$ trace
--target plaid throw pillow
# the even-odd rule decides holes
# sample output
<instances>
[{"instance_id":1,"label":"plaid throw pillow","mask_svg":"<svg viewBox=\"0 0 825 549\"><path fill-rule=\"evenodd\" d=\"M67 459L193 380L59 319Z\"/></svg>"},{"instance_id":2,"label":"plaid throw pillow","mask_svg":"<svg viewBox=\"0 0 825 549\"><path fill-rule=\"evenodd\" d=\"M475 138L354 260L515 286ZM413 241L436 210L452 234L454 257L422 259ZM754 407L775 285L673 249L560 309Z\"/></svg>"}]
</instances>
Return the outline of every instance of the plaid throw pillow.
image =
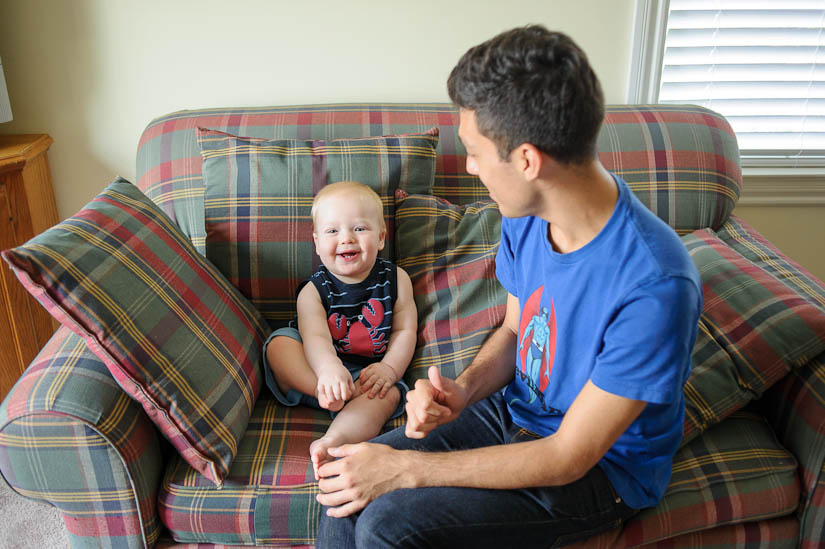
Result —
<instances>
[{"instance_id":1,"label":"plaid throw pillow","mask_svg":"<svg viewBox=\"0 0 825 549\"><path fill-rule=\"evenodd\" d=\"M192 467L220 486L235 456L261 386L260 349L266 330L264 321L255 310L193 246L161 210L129 182L118 178L80 212L21 246L1 253L26 288L62 323L79 335L105 364L122 389L140 403L148 415Z\"/></svg>"},{"instance_id":2,"label":"plaid throw pillow","mask_svg":"<svg viewBox=\"0 0 825 549\"><path fill-rule=\"evenodd\" d=\"M396 189L428 194L432 191L435 170L438 129L434 128L424 134L417 134L324 141L310 140L269 140L239 137L217 131L199 128L197 133L203 159L202 168L205 186L206 254L228 278L262 313L273 326L283 325L296 315L296 292L298 285L316 270L321 263L314 251L310 211L313 197L323 186L336 181L355 180L370 186L383 199L388 233L382 256L393 261L394 208L393 195Z\"/></svg>"},{"instance_id":3,"label":"plaid throw pillow","mask_svg":"<svg viewBox=\"0 0 825 549\"><path fill-rule=\"evenodd\" d=\"M803 365L825 350L825 315L802 296L744 257L720 240L712 230L704 229L681 237L699 271L703 284L704 308L693 353L693 370L685 387L686 411L684 443L756 398L795 367Z\"/></svg>"},{"instance_id":4,"label":"plaid throw pillow","mask_svg":"<svg viewBox=\"0 0 825 549\"><path fill-rule=\"evenodd\" d=\"M496 278L494 261L500 237L500 214L494 201L489 200L458 206L436 197L409 194L399 191L396 195L396 236L397 264L409 274L412 281L419 322L418 340L413 359L405 378L410 383L426 377L429 366L437 366L445 376L455 378L468 366L487 337L503 320L507 293Z\"/></svg>"}]
</instances>

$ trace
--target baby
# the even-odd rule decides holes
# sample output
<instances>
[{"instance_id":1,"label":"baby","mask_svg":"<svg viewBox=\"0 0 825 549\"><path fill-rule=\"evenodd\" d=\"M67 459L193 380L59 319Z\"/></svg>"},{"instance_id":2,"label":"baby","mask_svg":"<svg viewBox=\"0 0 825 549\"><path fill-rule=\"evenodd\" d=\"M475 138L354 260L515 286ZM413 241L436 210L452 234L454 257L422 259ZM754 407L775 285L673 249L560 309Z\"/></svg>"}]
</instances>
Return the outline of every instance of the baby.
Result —
<instances>
[{"instance_id":1,"label":"baby","mask_svg":"<svg viewBox=\"0 0 825 549\"><path fill-rule=\"evenodd\" d=\"M361 183L346 181L325 186L315 197L312 208L313 235L316 251L323 264L300 288L297 298L297 319L288 326L274 331L264 344L265 370L268 385L281 404L292 406L301 403L334 412L334 418L325 435L311 444L310 455L316 479L320 465L330 460L326 449L344 444L365 441L377 435L387 420L403 413L407 387L401 379L412 357L416 342L417 316L410 278L401 268L377 256L384 246L386 234L381 198L371 189Z\"/></svg>"}]
</instances>

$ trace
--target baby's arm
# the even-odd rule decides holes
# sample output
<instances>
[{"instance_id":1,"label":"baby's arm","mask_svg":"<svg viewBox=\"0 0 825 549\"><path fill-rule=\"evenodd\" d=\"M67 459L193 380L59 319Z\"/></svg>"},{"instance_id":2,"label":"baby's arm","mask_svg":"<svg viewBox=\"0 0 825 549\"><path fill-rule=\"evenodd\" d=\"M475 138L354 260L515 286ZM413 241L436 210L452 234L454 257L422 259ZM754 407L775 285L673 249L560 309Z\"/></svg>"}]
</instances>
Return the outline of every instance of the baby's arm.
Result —
<instances>
[{"instance_id":1,"label":"baby's arm","mask_svg":"<svg viewBox=\"0 0 825 549\"><path fill-rule=\"evenodd\" d=\"M414 300L411 280L403 269L397 266L397 295L393 308L393 319L392 330L385 356L380 362L374 363L364 369L359 378L362 392L367 392L370 398L377 396L382 399L387 392L404 374L412 358L415 349L417 337L417 312Z\"/></svg>"},{"instance_id":2,"label":"baby's arm","mask_svg":"<svg viewBox=\"0 0 825 549\"><path fill-rule=\"evenodd\" d=\"M304 350L308 363L318 379L316 396L324 408L324 402L331 403L347 400L353 396L354 386L351 375L338 357L333 345L327 321L326 313L317 290L313 284L307 283L299 293L297 300L298 322Z\"/></svg>"}]
</instances>

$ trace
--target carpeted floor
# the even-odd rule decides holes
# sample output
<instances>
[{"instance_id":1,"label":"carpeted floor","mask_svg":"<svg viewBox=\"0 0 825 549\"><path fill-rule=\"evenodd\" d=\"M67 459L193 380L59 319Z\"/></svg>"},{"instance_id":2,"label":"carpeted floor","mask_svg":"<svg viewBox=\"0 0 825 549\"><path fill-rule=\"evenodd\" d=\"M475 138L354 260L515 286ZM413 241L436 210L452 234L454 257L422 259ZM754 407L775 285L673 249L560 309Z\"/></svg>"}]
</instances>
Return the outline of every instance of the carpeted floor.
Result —
<instances>
[{"instance_id":1,"label":"carpeted floor","mask_svg":"<svg viewBox=\"0 0 825 549\"><path fill-rule=\"evenodd\" d=\"M12 491L4 480L0 477L0 549L61 549L69 547L68 537L64 527L62 518L57 509L51 506L28 499Z\"/></svg>"}]
</instances>

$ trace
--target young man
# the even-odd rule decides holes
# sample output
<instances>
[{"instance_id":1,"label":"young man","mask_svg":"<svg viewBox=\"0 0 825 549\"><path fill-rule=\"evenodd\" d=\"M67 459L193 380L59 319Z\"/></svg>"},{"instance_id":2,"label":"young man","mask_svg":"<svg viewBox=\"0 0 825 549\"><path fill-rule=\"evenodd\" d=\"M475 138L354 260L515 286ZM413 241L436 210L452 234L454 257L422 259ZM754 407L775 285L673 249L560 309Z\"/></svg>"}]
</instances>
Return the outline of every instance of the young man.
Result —
<instances>
[{"instance_id":1,"label":"young man","mask_svg":"<svg viewBox=\"0 0 825 549\"><path fill-rule=\"evenodd\" d=\"M701 305L700 277L676 234L637 200L623 181L607 172L598 160L595 147L604 112L601 88L583 52L567 36L535 26L510 30L466 52L447 82L451 98L460 109L459 135L467 150L467 171L480 177L503 214L501 241L496 261L498 278L509 294L503 325L491 336L469 368L455 381L441 377L434 368L407 396L408 425L370 442L328 449L337 460L321 466L318 501L326 506L319 530L318 547L548 547L574 542L615 527L641 508L657 504L669 480L673 456L681 438L684 409L683 386L687 378Z\"/></svg>"}]
</instances>

